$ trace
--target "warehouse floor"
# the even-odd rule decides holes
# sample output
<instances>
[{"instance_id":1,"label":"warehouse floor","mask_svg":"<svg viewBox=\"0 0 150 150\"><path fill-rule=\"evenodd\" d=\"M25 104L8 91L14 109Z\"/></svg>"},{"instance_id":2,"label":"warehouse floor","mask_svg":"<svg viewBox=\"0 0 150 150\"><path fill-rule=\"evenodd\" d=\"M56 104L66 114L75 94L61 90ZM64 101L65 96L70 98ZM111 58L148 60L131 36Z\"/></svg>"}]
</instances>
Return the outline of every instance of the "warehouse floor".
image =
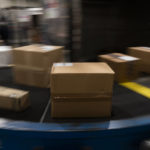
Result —
<instances>
[{"instance_id":1,"label":"warehouse floor","mask_svg":"<svg viewBox=\"0 0 150 150\"><path fill-rule=\"evenodd\" d=\"M36 88L27 86L17 85L13 83L12 74L12 70L13 69L5 67L7 68L1 68L0 71L0 86L4 86L9 87L26 90L31 92L30 93L31 107L30 107L26 110L22 112L16 112L5 110L0 109L0 118L5 118L15 120L20 120L38 122L90 122L98 122L108 120L125 119L140 116L146 115L150 115L150 99L147 98L128 89L124 87L117 84L114 85L114 88L112 102L113 107L112 108L112 117L110 118L105 118L101 119L97 118L93 119L52 119L50 116L50 106L49 99L50 95L49 93L49 89ZM135 81L138 83L145 86L150 87L150 79L149 77L145 77Z\"/></svg>"}]
</instances>

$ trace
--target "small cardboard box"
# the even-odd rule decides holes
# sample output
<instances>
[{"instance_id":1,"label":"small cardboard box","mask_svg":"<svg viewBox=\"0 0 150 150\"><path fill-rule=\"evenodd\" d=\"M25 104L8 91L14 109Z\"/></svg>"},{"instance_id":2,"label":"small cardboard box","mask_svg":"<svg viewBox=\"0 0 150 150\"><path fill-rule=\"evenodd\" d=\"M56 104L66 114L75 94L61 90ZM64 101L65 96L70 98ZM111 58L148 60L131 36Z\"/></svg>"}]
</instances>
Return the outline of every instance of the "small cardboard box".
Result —
<instances>
[{"instance_id":1,"label":"small cardboard box","mask_svg":"<svg viewBox=\"0 0 150 150\"><path fill-rule=\"evenodd\" d=\"M52 117L57 118L70 118L75 117L79 118L90 117L109 117L111 114L111 103L112 92L114 73L110 67L107 64L103 63L55 63L52 68L51 75L51 86L52 106L51 113Z\"/></svg>"},{"instance_id":2,"label":"small cardboard box","mask_svg":"<svg viewBox=\"0 0 150 150\"><path fill-rule=\"evenodd\" d=\"M124 54L118 53L112 53L104 55L99 55L99 60L103 62L105 62L114 70L115 74L115 80L118 82L124 82L133 80L137 78L138 76L138 72L137 70L138 64L140 60L139 58L132 57Z\"/></svg>"},{"instance_id":3,"label":"small cardboard box","mask_svg":"<svg viewBox=\"0 0 150 150\"><path fill-rule=\"evenodd\" d=\"M49 69L53 62L58 62L63 61L63 51L64 47L60 46L52 46L36 44L34 45L32 45L20 47L14 49L13 52L13 61L14 65L18 65L34 67L36 68Z\"/></svg>"},{"instance_id":4,"label":"small cardboard box","mask_svg":"<svg viewBox=\"0 0 150 150\"><path fill-rule=\"evenodd\" d=\"M29 107L30 103L29 98L28 100L29 92L21 90L9 88L4 87L0 86L0 107L1 109L5 109L17 111L21 111L27 109L25 108Z\"/></svg>"},{"instance_id":5,"label":"small cardboard box","mask_svg":"<svg viewBox=\"0 0 150 150\"><path fill-rule=\"evenodd\" d=\"M141 61L140 61L138 66L138 70L142 72L150 73L150 47L129 47L127 50L129 55L136 57L141 59Z\"/></svg>"},{"instance_id":6,"label":"small cardboard box","mask_svg":"<svg viewBox=\"0 0 150 150\"><path fill-rule=\"evenodd\" d=\"M42 69L34 68L30 68L22 66L14 66L13 69L13 76L15 83L31 86L39 87L44 88L49 88L50 84L50 68L49 71L46 71Z\"/></svg>"}]
</instances>

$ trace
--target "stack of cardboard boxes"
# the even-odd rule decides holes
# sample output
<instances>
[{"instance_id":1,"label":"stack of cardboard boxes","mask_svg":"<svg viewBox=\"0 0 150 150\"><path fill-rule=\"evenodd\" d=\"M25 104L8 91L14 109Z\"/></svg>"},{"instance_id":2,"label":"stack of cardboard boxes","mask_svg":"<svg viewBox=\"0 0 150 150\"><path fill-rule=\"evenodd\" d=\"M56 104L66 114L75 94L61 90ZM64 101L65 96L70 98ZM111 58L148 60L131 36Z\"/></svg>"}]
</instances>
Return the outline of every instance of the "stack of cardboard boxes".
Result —
<instances>
[{"instance_id":1,"label":"stack of cardboard boxes","mask_svg":"<svg viewBox=\"0 0 150 150\"><path fill-rule=\"evenodd\" d=\"M51 75L51 108L51 114L53 118L73 118L75 117L80 118L85 117L83 118L90 117L107 117L111 116L111 110L112 100L111 102L113 83L114 73L110 67L107 64L103 63L55 63L52 68Z\"/></svg>"},{"instance_id":2,"label":"stack of cardboard boxes","mask_svg":"<svg viewBox=\"0 0 150 150\"><path fill-rule=\"evenodd\" d=\"M138 76L138 65L140 61L140 59L138 58L129 56L124 54L118 53L111 53L109 54L103 55L99 55L99 59L100 61L105 62L114 70L115 74L115 80L118 82L124 82L133 80L137 78Z\"/></svg>"},{"instance_id":3,"label":"stack of cardboard boxes","mask_svg":"<svg viewBox=\"0 0 150 150\"><path fill-rule=\"evenodd\" d=\"M40 45L36 44L38 45L32 45L20 47L13 50L13 59L14 65L15 65L13 69L14 79L16 83L23 84L31 86L35 86L45 88L49 88L50 76L51 67L54 62L59 62L63 61L63 51L64 47L60 46L50 46Z\"/></svg>"}]
</instances>

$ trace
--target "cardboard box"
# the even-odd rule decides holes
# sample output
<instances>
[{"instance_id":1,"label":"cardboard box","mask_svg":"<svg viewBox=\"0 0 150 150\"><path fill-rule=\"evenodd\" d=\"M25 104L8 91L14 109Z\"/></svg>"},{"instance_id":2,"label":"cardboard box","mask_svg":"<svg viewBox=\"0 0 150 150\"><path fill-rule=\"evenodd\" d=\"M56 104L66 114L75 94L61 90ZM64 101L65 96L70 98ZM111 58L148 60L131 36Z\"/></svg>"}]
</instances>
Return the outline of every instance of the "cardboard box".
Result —
<instances>
[{"instance_id":1,"label":"cardboard box","mask_svg":"<svg viewBox=\"0 0 150 150\"><path fill-rule=\"evenodd\" d=\"M22 47L16 48L13 50L13 61L15 66L14 69L14 79L16 82L17 83L32 86L40 87L44 88L48 88L49 87L50 77L50 71L51 67L54 62L58 62L63 61L63 51L64 47L60 46L52 46L37 44L33 45L25 46Z\"/></svg>"},{"instance_id":2,"label":"cardboard box","mask_svg":"<svg viewBox=\"0 0 150 150\"><path fill-rule=\"evenodd\" d=\"M138 69L139 71L143 72L150 73L150 47L129 47L127 50L129 55L140 58L142 60L139 62Z\"/></svg>"},{"instance_id":3,"label":"cardboard box","mask_svg":"<svg viewBox=\"0 0 150 150\"><path fill-rule=\"evenodd\" d=\"M14 49L13 52L13 59L14 65L18 66L16 65L28 66L36 68L49 69L49 67L53 64L51 63L63 61L63 51L64 47L60 46L54 46L42 45L38 44L36 45L32 45L20 47Z\"/></svg>"},{"instance_id":4,"label":"cardboard box","mask_svg":"<svg viewBox=\"0 0 150 150\"><path fill-rule=\"evenodd\" d=\"M103 63L55 63L52 68L51 75L51 88L52 106L51 113L52 117L57 118L70 118L75 117L79 118L86 117L109 117L111 114L111 103L112 92L114 73L110 67L107 64Z\"/></svg>"},{"instance_id":5,"label":"cardboard box","mask_svg":"<svg viewBox=\"0 0 150 150\"><path fill-rule=\"evenodd\" d=\"M118 82L124 82L133 80L137 78L138 76L138 69L137 71L138 64L140 60L139 58L132 57L124 54L118 53L111 53L109 54L103 55L99 55L99 60L103 62L106 62L115 72L115 80Z\"/></svg>"},{"instance_id":6,"label":"cardboard box","mask_svg":"<svg viewBox=\"0 0 150 150\"><path fill-rule=\"evenodd\" d=\"M46 71L42 69L34 68L30 68L22 66L14 66L13 69L13 76L14 80L16 83L25 85L38 87L45 88L49 88L50 84L49 86L50 78L50 68L49 71Z\"/></svg>"},{"instance_id":7,"label":"cardboard box","mask_svg":"<svg viewBox=\"0 0 150 150\"><path fill-rule=\"evenodd\" d=\"M112 94L113 76L114 74L112 70L107 64L103 63L55 63L52 68L51 75L51 93L54 94L100 94Z\"/></svg>"},{"instance_id":8,"label":"cardboard box","mask_svg":"<svg viewBox=\"0 0 150 150\"><path fill-rule=\"evenodd\" d=\"M29 98L28 100L29 92L21 90L9 88L4 87L0 86L0 108L5 109L17 111L21 111L27 109L25 108L29 107L30 103Z\"/></svg>"}]
</instances>

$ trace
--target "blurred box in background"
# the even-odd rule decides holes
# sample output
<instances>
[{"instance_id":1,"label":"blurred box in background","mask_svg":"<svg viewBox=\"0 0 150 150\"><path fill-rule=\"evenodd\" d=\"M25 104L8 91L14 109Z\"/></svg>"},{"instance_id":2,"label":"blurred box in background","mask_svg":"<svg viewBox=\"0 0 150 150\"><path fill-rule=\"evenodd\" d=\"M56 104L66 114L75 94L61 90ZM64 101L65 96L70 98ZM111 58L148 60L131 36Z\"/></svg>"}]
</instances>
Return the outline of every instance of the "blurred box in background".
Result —
<instances>
[{"instance_id":1,"label":"blurred box in background","mask_svg":"<svg viewBox=\"0 0 150 150\"><path fill-rule=\"evenodd\" d=\"M140 72L150 73L150 47L128 47L128 48L127 50L129 55L140 58L142 60L139 62L138 69Z\"/></svg>"},{"instance_id":2,"label":"blurred box in background","mask_svg":"<svg viewBox=\"0 0 150 150\"><path fill-rule=\"evenodd\" d=\"M115 74L115 80L118 82L124 82L133 80L137 78L138 76L138 69L137 71L138 64L140 61L140 59L138 58L132 57L124 54L118 53L109 53L111 54L99 55L99 60L103 62L105 62L114 70Z\"/></svg>"},{"instance_id":3,"label":"blurred box in background","mask_svg":"<svg viewBox=\"0 0 150 150\"><path fill-rule=\"evenodd\" d=\"M63 61L63 54L62 50L64 50L64 47L60 46L51 46L36 44L38 45L32 45L16 48L13 51L13 62L15 66L19 65L33 67L41 68L46 70L50 68L50 67L53 63L54 62L59 62Z\"/></svg>"},{"instance_id":4,"label":"blurred box in background","mask_svg":"<svg viewBox=\"0 0 150 150\"><path fill-rule=\"evenodd\" d=\"M12 64L12 47L10 46L0 46L0 66L7 66Z\"/></svg>"},{"instance_id":5,"label":"blurred box in background","mask_svg":"<svg viewBox=\"0 0 150 150\"><path fill-rule=\"evenodd\" d=\"M111 113L112 101L111 102L113 83L114 73L108 65L104 63L55 63L52 68L51 75L51 80L50 84L51 84L52 107L51 109L52 117L57 118L73 118L96 117L110 117Z\"/></svg>"},{"instance_id":6,"label":"blurred box in background","mask_svg":"<svg viewBox=\"0 0 150 150\"><path fill-rule=\"evenodd\" d=\"M32 86L47 88L49 87L49 86L50 78L49 80L51 68L53 63L56 62L60 62L64 61L64 58L63 53L64 47L60 46L54 46L42 45L38 44L36 45L32 45L20 47L13 50L13 60L15 67L14 65L13 73L15 82L21 84Z\"/></svg>"},{"instance_id":7,"label":"blurred box in background","mask_svg":"<svg viewBox=\"0 0 150 150\"><path fill-rule=\"evenodd\" d=\"M21 111L24 110L30 106L30 102L28 98L29 96L29 92L21 90L9 88L0 86L0 107L1 109L5 109L17 111Z\"/></svg>"}]
</instances>

